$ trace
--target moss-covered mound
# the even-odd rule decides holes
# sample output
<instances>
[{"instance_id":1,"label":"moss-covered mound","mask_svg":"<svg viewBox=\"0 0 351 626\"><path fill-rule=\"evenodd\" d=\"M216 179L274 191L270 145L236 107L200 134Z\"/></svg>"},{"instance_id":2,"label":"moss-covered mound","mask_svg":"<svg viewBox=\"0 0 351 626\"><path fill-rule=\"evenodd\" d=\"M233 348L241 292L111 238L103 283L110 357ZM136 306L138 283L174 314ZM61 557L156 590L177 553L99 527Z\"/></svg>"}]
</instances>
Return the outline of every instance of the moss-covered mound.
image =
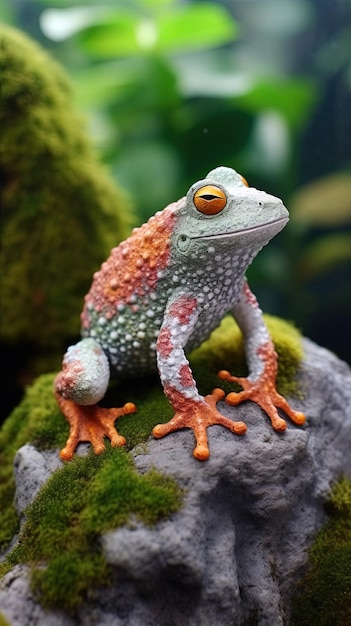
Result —
<instances>
[{"instance_id":1,"label":"moss-covered mound","mask_svg":"<svg viewBox=\"0 0 351 626\"><path fill-rule=\"evenodd\" d=\"M63 338L74 336L79 332L79 314L82 307L82 299L88 288L93 274L110 251L129 231L129 218L125 200L93 153L83 124L74 111L71 87L63 69L35 43L18 31L2 23L0 27L1 49L0 65L1 81L1 128L2 222L1 285L2 310L1 339L8 343L32 342L38 348L50 349L61 345Z\"/></svg>"},{"instance_id":2,"label":"moss-covered mound","mask_svg":"<svg viewBox=\"0 0 351 626\"><path fill-rule=\"evenodd\" d=\"M59 606L71 611L80 603L89 586L108 583L108 572L99 548L98 535L107 530L128 522L132 516L151 524L176 510L181 504L180 488L173 481L154 472L141 476L135 471L128 450L145 441L150 437L153 426L170 419L172 412L156 376L142 381L128 381L110 388L104 404L118 406L131 399L137 404L138 412L118 419L118 430L128 440L126 449L113 449L108 445L105 453L99 456L76 457L53 475L26 512L26 523L22 530L20 543L10 554L1 568L3 572L20 562L31 563L33 568L32 585L46 607ZM25 397L4 424L0 433L0 544L4 548L18 530L18 522L13 503L14 490L13 459L16 452L24 443L31 442L41 449L63 447L67 438L69 429L53 397L53 373L39 377L27 390ZM233 318L226 318L208 341L190 355L191 365L201 393L206 394L221 383L216 372L224 366L240 376L246 373L242 336ZM283 394L290 395L297 392L296 373L303 355L300 333L283 320L265 316L280 358L279 365L278 388ZM225 384L228 391L233 389L233 385Z\"/></svg>"},{"instance_id":3,"label":"moss-covered mound","mask_svg":"<svg viewBox=\"0 0 351 626\"><path fill-rule=\"evenodd\" d=\"M299 592L296 599L291 625L296 626L349 626L351 622L351 481L343 477L334 487L327 505L329 519L318 535L310 553L310 567L299 585Z\"/></svg>"},{"instance_id":4,"label":"moss-covered mound","mask_svg":"<svg viewBox=\"0 0 351 626\"><path fill-rule=\"evenodd\" d=\"M108 568L100 549L98 537L102 532L126 524L132 515L149 526L178 509L181 502L181 491L173 480L153 470L141 476L134 470L132 460L124 450L108 448L106 452L99 456L76 457L73 461L54 473L27 511L27 519L21 535L21 541L7 558L6 569L19 562L32 563L32 586L44 607L57 607L71 612L81 603L83 594L90 588L109 584Z\"/></svg>"}]
</instances>

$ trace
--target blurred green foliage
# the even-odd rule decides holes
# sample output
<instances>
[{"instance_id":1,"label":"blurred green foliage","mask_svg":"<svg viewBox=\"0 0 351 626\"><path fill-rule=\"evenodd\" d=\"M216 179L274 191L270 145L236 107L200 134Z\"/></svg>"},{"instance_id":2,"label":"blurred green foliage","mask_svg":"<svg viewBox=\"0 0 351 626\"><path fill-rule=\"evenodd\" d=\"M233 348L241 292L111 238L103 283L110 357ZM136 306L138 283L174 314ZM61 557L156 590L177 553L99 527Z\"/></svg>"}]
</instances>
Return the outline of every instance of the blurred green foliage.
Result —
<instances>
[{"instance_id":1,"label":"blurred green foliage","mask_svg":"<svg viewBox=\"0 0 351 626\"><path fill-rule=\"evenodd\" d=\"M302 76L283 76L273 71L243 72L233 53L233 43L242 36L241 27L225 5L213 2L181 2L177 0L136 0L129 2L107 2L100 6L93 3L42 0L39 4L44 9L40 16L40 25L47 37L53 39L51 45L56 57L65 62L74 79L77 104L89 115L91 132L103 158L108 162L116 177L134 196L141 221L184 193L192 182L203 177L213 167L223 163L250 174L257 170L255 156L260 138L259 122L264 123L266 113L270 114L267 124L272 126L272 133L279 133L280 150L289 151L311 110L316 99L317 87L310 78ZM275 153L270 156L269 146L262 158L265 170L277 167Z\"/></svg>"},{"instance_id":2,"label":"blurred green foliage","mask_svg":"<svg viewBox=\"0 0 351 626\"><path fill-rule=\"evenodd\" d=\"M2 274L1 293L1 340L10 345L29 343L45 353L61 353L68 339L79 334L82 297L89 287L92 274L107 256L113 246L128 235L131 227L130 204L98 160L92 148L83 123L73 106L70 82L61 67L35 42L17 29L0 24L1 53L0 65L2 106L0 113L2 132L0 163L2 178L2 241L0 261Z\"/></svg>"},{"instance_id":3,"label":"blurred green foliage","mask_svg":"<svg viewBox=\"0 0 351 626\"><path fill-rule=\"evenodd\" d=\"M91 0L18 0L15 5L7 0L2 5L3 19L13 22L41 41L68 70L73 78L78 108L86 114L94 143L117 181L130 193L135 203L139 222L184 194L191 183L203 177L212 168L223 163L241 171L252 185L282 197L290 210L292 219L289 227L264 250L249 271L249 279L264 309L295 320L303 331L351 360L351 341L345 342L346 329L342 319L351 312L350 277L351 268L349 247L351 216L350 196L333 176L348 177L351 155L347 138L351 123L351 58L348 44L351 19L351 3L328 0L251 0L184 1L178 0L107 0L99 5ZM329 203L320 209L316 195L316 211L310 211L299 189L315 180L323 186L334 185ZM321 213L329 215L328 223L321 223Z\"/></svg>"}]
</instances>

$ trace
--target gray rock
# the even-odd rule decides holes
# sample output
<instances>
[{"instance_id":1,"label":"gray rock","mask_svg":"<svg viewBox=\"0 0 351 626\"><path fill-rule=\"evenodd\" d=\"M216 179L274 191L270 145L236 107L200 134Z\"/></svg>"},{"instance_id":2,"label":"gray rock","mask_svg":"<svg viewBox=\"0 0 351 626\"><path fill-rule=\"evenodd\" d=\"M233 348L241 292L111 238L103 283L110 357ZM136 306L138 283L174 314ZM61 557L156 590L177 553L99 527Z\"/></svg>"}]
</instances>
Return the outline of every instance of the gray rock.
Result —
<instances>
[{"instance_id":1,"label":"gray rock","mask_svg":"<svg viewBox=\"0 0 351 626\"><path fill-rule=\"evenodd\" d=\"M63 465L59 457L58 450L53 454L52 451L40 451L30 444L26 444L17 451L14 461L14 469L16 485L15 500L15 505L18 515L22 517L25 509L34 498L39 490L45 483L54 471Z\"/></svg>"},{"instance_id":2,"label":"gray rock","mask_svg":"<svg viewBox=\"0 0 351 626\"><path fill-rule=\"evenodd\" d=\"M80 610L74 621L56 610L48 614L34 600L29 589L27 567L18 565L0 583L0 607L11 626L179 626L239 626L250 624L277 626L289 623L290 605L295 586L306 565L308 548L325 518L323 504L332 484L342 473L351 474L351 369L328 351L304 339L305 359L299 376L305 395L304 400L292 401L293 406L307 414L307 424L302 429L290 424L284 434L274 432L259 408L250 402L234 409L222 404L222 412L248 424L246 436L238 437L216 425L209 429L211 458L202 464L192 457L193 435L187 430L173 434L159 441L151 439L147 445L134 450L135 464L141 473L153 467L175 478L186 492L183 509L151 530L138 523L106 533L101 539L104 552L113 572L112 586L108 589L98 589ZM34 463L42 468L41 478L36 478L36 484L42 483L55 467L49 453L33 452L32 446L25 446L18 454L16 479L22 479L17 491L17 505L20 512L36 491L31 474Z\"/></svg>"}]
</instances>

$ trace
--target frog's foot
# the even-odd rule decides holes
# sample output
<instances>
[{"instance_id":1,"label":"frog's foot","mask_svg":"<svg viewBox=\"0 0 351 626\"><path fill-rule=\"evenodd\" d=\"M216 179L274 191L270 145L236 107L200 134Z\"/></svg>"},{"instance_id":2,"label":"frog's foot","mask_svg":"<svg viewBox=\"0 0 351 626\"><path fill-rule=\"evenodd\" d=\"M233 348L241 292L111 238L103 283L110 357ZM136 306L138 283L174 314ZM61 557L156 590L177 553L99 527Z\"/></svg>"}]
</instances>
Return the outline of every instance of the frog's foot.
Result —
<instances>
[{"instance_id":1,"label":"frog's foot","mask_svg":"<svg viewBox=\"0 0 351 626\"><path fill-rule=\"evenodd\" d=\"M225 400L230 406L235 406L247 400L253 401L261 407L269 417L274 430L279 431L284 431L287 425L285 420L279 416L278 409L283 410L290 419L297 425L303 425L305 421L304 413L298 412L291 408L289 404L284 397L277 392L275 384L275 376L271 376L270 368L266 368L262 375L255 381L245 378L232 376L228 371L221 370L218 375L221 379L231 382L235 382L239 384L243 387L243 391L237 392L232 392L227 395Z\"/></svg>"},{"instance_id":2,"label":"frog's foot","mask_svg":"<svg viewBox=\"0 0 351 626\"><path fill-rule=\"evenodd\" d=\"M110 440L112 446L123 446L126 442L125 438L118 433L114 426L115 420L121 416L136 412L136 406L132 403L126 403L122 408L103 408L97 405L87 406L79 405L72 401L64 398L58 393L55 393L58 403L70 426L70 433L65 446L60 453L61 460L71 460L75 450L79 442L91 442L95 453L99 454L105 450L104 437L107 436Z\"/></svg>"},{"instance_id":3,"label":"frog's foot","mask_svg":"<svg viewBox=\"0 0 351 626\"><path fill-rule=\"evenodd\" d=\"M210 455L207 436L207 428L212 425L220 425L225 427L237 434L241 435L245 433L247 428L243 422L235 422L228 418L220 414L216 408L216 403L224 398L225 394L221 389L216 389L210 394L200 400L189 399L175 390L169 393L172 404L176 409L175 415L170 421L165 424L159 424L153 428L153 434L155 438L161 438L170 433L183 428L191 428L194 432L196 440L196 446L193 452L193 456L199 460L207 460Z\"/></svg>"}]
</instances>

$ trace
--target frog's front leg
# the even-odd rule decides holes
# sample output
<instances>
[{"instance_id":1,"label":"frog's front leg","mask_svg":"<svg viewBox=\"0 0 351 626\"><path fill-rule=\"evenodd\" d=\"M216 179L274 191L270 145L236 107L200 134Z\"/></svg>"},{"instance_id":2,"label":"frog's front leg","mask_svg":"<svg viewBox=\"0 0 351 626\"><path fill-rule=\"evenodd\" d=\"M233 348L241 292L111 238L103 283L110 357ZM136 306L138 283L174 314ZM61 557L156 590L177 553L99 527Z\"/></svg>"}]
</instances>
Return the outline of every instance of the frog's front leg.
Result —
<instances>
[{"instance_id":1,"label":"frog's front leg","mask_svg":"<svg viewBox=\"0 0 351 626\"><path fill-rule=\"evenodd\" d=\"M102 408L96 404L104 397L108 386L110 373L108 359L98 343L93 338L86 338L75 345L69 347L64 357L62 370L55 379L55 396L62 412L70 425L70 434L65 446L60 453L60 457L64 460L71 460L76 447L80 441L91 441L96 455L105 449L104 440L105 435L110 438L112 446L120 446L125 444L125 440L116 430L114 426L115 420L122 415L135 412L136 408L133 403L128 403L120 408Z\"/></svg>"},{"instance_id":2,"label":"frog's front leg","mask_svg":"<svg viewBox=\"0 0 351 626\"><path fill-rule=\"evenodd\" d=\"M236 377L225 371L219 372L219 377L225 380L239 383L244 390L238 393L232 392L227 395L226 402L233 406L247 400L257 403L266 413L269 417L273 428L277 431L285 431L287 422L278 414L278 409L283 410L290 419L297 425L301 425L306 421L303 413L295 411L281 394L276 391L277 357L273 343L266 327L256 299L245 282L243 286L241 297L239 301L233 308L232 312L244 335L246 354L250 373L247 378Z\"/></svg>"},{"instance_id":3,"label":"frog's front leg","mask_svg":"<svg viewBox=\"0 0 351 626\"><path fill-rule=\"evenodd\" d=\"M184 353L184 348L196 324L200 311L199 305L195 297L181 295L170 302L166 310L163 323L157 341L157 360L160 377L163 385L165 394L175 410L175 415L168 423L155 426L153 430L154 437L159 438L182 428L191 428L194 432L197 444L192 455L199 460L206 460L209 456L209 450L207 436L207 429L210 425L219 424L238 434L244 434L247 426L242 422L235 422L228 418L221 415L216 408L216 404L219 400L224 398L224 392L219 389L215 389L212 394L204 397L199 394L188 362Z\"/></svg>"}]
</instances>

